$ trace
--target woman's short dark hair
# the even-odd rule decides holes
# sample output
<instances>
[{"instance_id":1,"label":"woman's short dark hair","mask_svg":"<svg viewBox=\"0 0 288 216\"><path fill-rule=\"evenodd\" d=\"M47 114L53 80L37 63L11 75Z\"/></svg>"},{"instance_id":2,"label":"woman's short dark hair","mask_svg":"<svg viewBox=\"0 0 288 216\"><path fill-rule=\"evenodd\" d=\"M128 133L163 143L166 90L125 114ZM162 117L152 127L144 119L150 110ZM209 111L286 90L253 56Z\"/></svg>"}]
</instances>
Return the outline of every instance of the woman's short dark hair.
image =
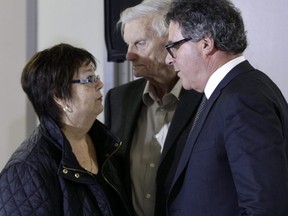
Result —
<instances>
[{"instance_id":1,"label":"woman's short dark hair","mask_svg":"<svg viewBox=\"0 0 288 216\"><path fill-rule=\"evenodd\" d=\"M21 79L21 84L24 91L27 95L33 106L36 113L41 122L41 117L46 116L50 116L54 121L60 125L62 124L62 116L63 112L62 108L55 102L54 97L61 99L68 100L72 99L71 85L71 81L81 66L92 63L96 67L96 61L93 55L87 51L81 48L77 48L70 45L61 43L52 47L39 52L35 54L32 57L23 69Z\"/></svg>"}]
</instances>

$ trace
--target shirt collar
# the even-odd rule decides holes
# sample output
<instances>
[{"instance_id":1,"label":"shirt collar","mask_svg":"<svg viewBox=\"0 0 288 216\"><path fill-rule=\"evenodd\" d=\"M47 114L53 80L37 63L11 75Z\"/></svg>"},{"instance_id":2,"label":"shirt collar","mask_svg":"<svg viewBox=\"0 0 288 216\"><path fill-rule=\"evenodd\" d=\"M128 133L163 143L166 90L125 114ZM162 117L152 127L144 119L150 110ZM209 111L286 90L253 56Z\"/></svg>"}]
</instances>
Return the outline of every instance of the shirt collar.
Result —
<instances>
[{"instance_id":1,"label":"shirt collar","mask_svg":"<svg viewBox=\"0 0 288 216\"><path fill-rule=\"evenodd\" d=\"M225 76L237 65L246 60L244 56L240 56L228 62L216 70L209 78L204 90L205 95L207 99L209 99L215 89Z\"/></svg>"},{"instance_id":2,"label":"shirt collar","mask_svg":"<svg viewBox=\"0 0 288 216\"><path fill-rule=\"evenodd\" d=\"M154 88L148 80L143 91L142 99L145 105L149 106L152 105L155 101L160 103L160 100L156 94ZM170 103L171 100L179 100L179 96L182 88L182 83L180 79L179 79L170 92L164 95L162 101L164 105Z\"/></svg>"}]
</instances>

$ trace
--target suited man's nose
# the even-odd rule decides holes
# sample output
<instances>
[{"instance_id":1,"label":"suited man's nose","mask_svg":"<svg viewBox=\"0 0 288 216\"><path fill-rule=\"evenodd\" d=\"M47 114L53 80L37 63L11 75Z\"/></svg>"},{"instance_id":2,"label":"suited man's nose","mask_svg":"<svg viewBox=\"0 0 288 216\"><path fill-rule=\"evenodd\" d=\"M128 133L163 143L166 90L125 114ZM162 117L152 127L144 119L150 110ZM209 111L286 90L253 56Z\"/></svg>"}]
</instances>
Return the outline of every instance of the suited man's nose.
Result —
<instances>
[{"instance_id":1,"label":"suited man's nose","mask_svg":"<svg viewBox=\"0 0 288 216\"><path fill-rule=\"evenodd\" d=\"M168 52L165 59L165 63L168 65L173 65L173 59L169 53Z\"/></svg>"}]
</instances>

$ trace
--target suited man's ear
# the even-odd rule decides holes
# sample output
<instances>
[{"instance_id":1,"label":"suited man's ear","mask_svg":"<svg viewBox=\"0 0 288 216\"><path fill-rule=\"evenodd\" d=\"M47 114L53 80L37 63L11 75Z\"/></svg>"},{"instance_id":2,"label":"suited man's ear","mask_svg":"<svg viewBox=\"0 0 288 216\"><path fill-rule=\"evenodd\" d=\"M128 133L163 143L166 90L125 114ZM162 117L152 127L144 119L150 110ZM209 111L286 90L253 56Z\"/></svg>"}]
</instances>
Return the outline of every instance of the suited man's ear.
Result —
<instances>
[{"instance_id":1,"label":"suited man's ear","mask_svg":"<svg viewBox=\"0 0 288 216\"><path fill-rule=\"evenodd\" d=\"M214 43L214 39L209 37L205 38L202 41L202 49L205 54L209 54L215 50Z\"/></svg>"}]
</instances>

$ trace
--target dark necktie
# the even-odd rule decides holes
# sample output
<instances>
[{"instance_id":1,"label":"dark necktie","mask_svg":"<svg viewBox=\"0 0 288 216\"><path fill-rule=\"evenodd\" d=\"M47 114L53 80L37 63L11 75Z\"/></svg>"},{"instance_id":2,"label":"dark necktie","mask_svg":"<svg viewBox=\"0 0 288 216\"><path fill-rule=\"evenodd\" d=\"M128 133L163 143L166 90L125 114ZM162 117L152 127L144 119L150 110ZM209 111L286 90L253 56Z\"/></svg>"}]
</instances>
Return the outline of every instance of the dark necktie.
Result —
<instances>
[{"instance_id":1,"label":"dark necktie","mask_svg":"<svg viewBox=\"0 0 288 216\"><path fill-rule=\"evenodd\" d=\"M205 102L206 104L207 99L204 93L202 99L202 100L197 110L194 120L193 119L193 124L191 130L193 130L193 129L196 124L201 112L202 112Z\"/></svg>"}]
</instances>

